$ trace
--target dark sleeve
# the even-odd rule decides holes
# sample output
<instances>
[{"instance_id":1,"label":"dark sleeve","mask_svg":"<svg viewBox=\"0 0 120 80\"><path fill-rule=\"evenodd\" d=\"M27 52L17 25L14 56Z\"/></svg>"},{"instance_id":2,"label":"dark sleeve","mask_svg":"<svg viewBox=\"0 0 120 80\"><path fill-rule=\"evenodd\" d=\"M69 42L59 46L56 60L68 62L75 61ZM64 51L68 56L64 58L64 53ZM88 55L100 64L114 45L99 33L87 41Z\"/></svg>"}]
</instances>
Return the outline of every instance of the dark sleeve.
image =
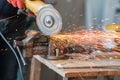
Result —
<instances>
[{"instance_id":1,"label":"dark sleeve","mask_svg":"<svg viewBox=\"0 0 120 80\"><path fill-rule=\"evenodd\" d=\"M0 19L12 16L16 15L17 13L18 8L14 8L12 5L7 2L7 0L0 0Z\"/></svg>"}]
</instances>

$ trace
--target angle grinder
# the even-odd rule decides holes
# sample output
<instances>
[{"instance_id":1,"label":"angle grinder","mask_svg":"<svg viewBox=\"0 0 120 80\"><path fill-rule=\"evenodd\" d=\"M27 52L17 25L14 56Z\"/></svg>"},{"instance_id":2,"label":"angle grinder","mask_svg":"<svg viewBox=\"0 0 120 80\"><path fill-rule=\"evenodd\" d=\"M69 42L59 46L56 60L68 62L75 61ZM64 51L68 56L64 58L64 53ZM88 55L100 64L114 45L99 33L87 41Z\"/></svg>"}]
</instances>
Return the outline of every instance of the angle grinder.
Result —
<instances>
[{"instance_id":1,"label":"angle grinder","mask_svg":"<svg viewBox=\"0 0 120 80\"><path fill-rule=\"evenodd\" d=\"M50 35L59 33L62 27L62 19L60 13L50 4L46 4L42 1L38 0L25 0L25 4L26 8L33 12L36 16L36 20L38 27L43 34L46 35Z\"/></svg>"}]
</instances>

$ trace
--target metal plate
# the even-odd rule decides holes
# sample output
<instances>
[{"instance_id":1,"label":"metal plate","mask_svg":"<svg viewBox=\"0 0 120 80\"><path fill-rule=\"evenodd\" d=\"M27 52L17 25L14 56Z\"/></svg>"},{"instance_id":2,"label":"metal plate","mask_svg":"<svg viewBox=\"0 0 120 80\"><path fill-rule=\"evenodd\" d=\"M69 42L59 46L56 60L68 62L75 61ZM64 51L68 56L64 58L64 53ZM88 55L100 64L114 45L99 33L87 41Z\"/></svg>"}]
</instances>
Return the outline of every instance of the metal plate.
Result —
<instances>
[{"instance_id":1,"label":"metal plate","mask_svg":"<svg viewBox=\"0 0 120 80\"><path fill-rule=\"evenodd\" d=\"M60 33L60 31L62 27L62 19L58 11L51 5L47 5L43 7L42 7L38 13L36 20L37 18L37 23L38 27L43 34L48 35L57 34L59 31Z\"/></svg>"}]
</instances>

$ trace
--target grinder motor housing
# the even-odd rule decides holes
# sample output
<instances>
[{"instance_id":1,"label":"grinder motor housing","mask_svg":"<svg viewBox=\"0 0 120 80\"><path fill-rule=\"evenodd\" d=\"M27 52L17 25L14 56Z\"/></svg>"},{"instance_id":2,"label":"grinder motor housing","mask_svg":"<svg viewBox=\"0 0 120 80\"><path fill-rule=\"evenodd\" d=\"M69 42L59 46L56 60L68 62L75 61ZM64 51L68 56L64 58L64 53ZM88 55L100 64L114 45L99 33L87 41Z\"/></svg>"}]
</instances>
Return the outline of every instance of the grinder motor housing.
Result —
<instances>
[{"instance_id":1,"label":"grinder motor housing","mask_svg":"<svg viewBox=\"0 0 120 80\"><path fill-rule=\"evenodd\" d=\"M36 20L38 27L40 30L44 35L48 35L57 34L59 31L60 33L60 31L62 27L62 20L61 16L57 10L50 4L46 4L42 1L38 0L25 0L25 4L26 8L33 12L36 16Z\"/></svg>"}]
</instances>

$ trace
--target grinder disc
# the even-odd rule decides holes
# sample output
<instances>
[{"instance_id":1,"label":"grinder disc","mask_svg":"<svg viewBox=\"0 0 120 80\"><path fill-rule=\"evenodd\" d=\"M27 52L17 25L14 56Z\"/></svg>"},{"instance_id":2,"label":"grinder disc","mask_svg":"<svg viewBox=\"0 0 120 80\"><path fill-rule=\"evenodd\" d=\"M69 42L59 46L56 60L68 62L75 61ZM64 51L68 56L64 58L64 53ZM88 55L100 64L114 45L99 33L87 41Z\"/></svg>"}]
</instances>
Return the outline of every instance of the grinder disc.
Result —
<instances>
[{"instance_id":1,"label":"grinder disc","mask_svg":"<svg viewBox=\"0 0 120 80\"><path fill-rule=\"evenodd\" d=\"M47 5L43 7L39 10L39 11L36 19L38 27L43 34L48 35L57 34L59 31L60 33L60 31L62 27L62 19L58 11L51 5Z\"/></svg>"}]
</instances>

